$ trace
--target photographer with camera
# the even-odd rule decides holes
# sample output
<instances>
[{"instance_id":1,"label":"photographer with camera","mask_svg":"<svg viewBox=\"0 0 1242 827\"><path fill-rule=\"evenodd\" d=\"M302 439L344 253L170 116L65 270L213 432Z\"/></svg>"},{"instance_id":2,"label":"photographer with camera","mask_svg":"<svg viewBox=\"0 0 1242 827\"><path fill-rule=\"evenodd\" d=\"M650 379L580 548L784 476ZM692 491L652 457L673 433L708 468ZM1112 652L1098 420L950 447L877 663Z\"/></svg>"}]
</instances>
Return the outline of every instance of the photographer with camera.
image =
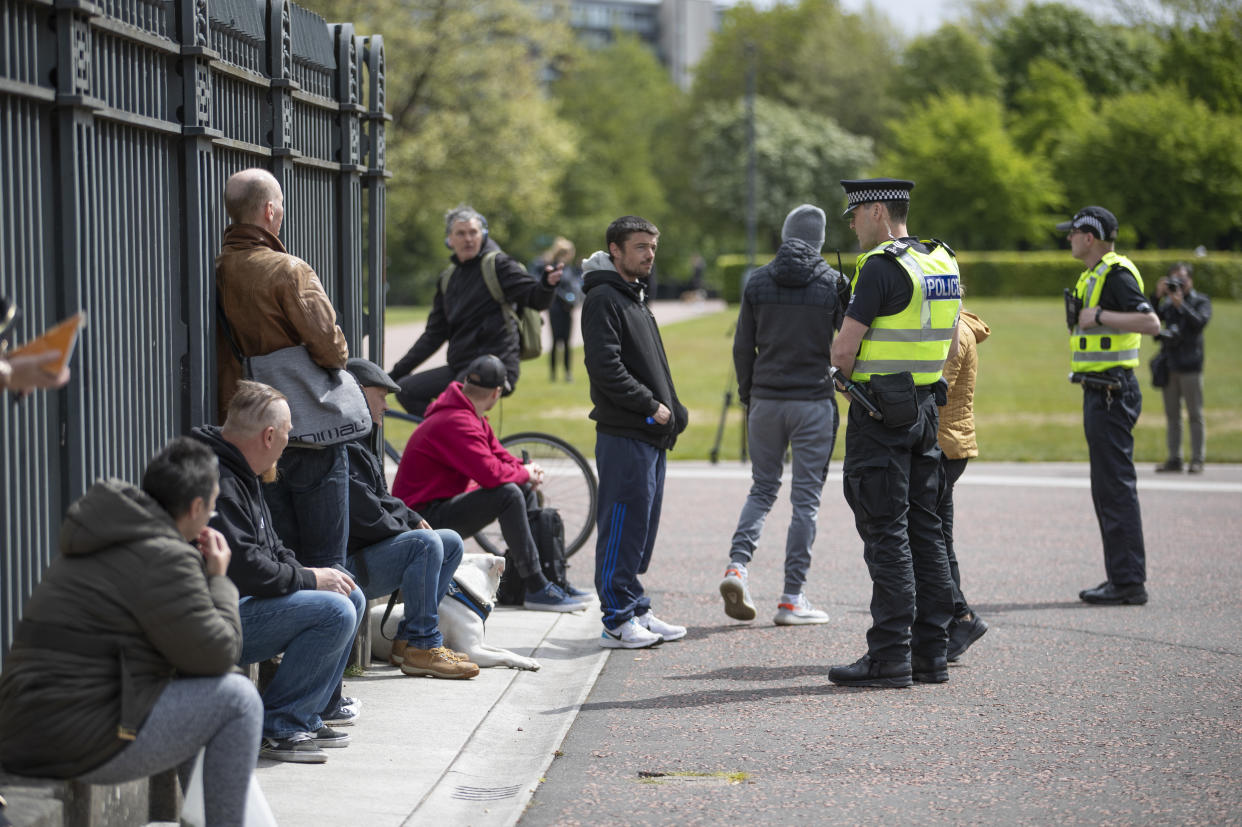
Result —
<instances>
[{"instance_id":1,"label":"photographer with camera","mask_svg":"<svg viewBox=\"0 0 1242 827\"><path fill-rule=\"evenodd\" d=\"M1156 337L1162 347L1158 358L1163 359L1167 373L1162 389L1167 427L1167 460L1156 468L1156 472L1179 472L1183 471L1182 452L1181 405L1184 399L1189 423L1191 450L1190 461L1186 469L1191 473L1202 473L1205 459L1205 422L1203 408L1204 329L1211 319L1211 302L1208 296L1193 289L1192 266L1181 261L1171 267L1166 276L1158 281L1153 301L1162 328Z\"/></svg>"}]
</instances>

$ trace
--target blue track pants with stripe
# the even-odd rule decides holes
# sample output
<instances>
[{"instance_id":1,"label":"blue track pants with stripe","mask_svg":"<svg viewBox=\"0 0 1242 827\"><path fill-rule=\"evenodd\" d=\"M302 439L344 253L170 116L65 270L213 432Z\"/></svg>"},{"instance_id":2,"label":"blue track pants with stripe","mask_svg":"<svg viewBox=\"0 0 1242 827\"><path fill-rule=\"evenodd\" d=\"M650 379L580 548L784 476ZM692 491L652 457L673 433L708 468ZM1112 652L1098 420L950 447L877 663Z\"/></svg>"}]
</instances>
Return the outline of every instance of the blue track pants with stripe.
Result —
<instances>
[{"instance_id":1,"label":"blue track pants with stripe","mask_svg":"<svg viewBox=\"0 0 1242 827\"><path fill-rule=\"evenodd\" d=\"M600 599L604 625L613 631L633 617L649 612L650 602L638 578L646 572L650 563L659 524L666 468L666 452L646 442L602 433L597 433L596 460L599 482L595 568L595 586Z\"/></svg>"}]
</instances>

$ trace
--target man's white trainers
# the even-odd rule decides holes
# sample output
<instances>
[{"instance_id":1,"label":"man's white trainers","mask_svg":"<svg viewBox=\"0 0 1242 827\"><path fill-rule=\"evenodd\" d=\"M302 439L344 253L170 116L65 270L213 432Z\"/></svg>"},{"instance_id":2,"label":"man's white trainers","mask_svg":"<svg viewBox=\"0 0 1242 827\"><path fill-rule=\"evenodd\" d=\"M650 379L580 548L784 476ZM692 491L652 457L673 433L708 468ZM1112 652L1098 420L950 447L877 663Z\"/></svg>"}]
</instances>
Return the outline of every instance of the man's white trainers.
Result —
<instances>
[{"instance_id":1,"label":"man's white trainers","mask_svg":"<svg viewBox=\"0 0 1242 827\"><path fill-rule=\"evenodd\" d=\"M746 621L754 620L756 616L756 609L748 591L746 573L745 568L732 564L727 569L724 577L719 586L719 590L724 600L724 608L727 616L737 620Z\"/></svg>"},{"instance_id":2,"label":"man's white trainers","mask_svg":"<svg viewBox=\"0 0 1242 827\"><path fill-rule=\"evenodd\" d=\"M658 619L653 612L650 611L636 618L640 626L652 633L661 636L665 642L682 639L687 633L686 627L671 624Z\"/></svg>"},{"instance_id":3,"label":"man's white trainers","mask_svg":"<svg viewBox=\"0 0 1242 827\"><path fill-rule=\"evenodd\" d=\"M821 624L829 622L829 616L826 612L814 608L803 594L799 594L793 602L786 600L778 604L778 609L773 621L776 625L806 625Z\"/></svg>"},{"instance_id":4,"label":"man's white trainers","mask_svg":"<svg viewBox=\"0 0 1242 827\"><path fill-rule=\"evenodd\" d=\"M649 631L637 622L636 618L631 618L615 630L610 630L605 626L600 637L600 645L604 648L615 648L632 649L652 647L660 644L665 640L662 636Z\"/></svg>"}]
</instances>

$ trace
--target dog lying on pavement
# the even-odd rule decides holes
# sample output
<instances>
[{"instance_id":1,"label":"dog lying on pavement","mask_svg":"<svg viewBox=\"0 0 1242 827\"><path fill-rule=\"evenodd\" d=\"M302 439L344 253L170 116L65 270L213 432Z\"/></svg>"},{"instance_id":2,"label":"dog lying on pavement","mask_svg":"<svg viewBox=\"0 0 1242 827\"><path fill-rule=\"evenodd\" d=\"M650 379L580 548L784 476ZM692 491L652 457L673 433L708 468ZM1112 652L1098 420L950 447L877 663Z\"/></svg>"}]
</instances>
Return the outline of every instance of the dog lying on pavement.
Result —
<instances>
[{"instance_id":1,"label":"dog lying on pavement","mask_svg":"<svg viewBox=\"0 0 1242 827\"><path fill-rule=\"evenodd\" d=\"M504 558L488 554L466 554L457 568L449 592L438 604L439 628L444 639L444 646L468 656L470 661L482 668L500 666L533 671L540 670L540 665L536 660L519 655L511 651L488 645L484 642L485 619L494 607L496 595L505 564ZM403 606L397 603L382 630L380 626L386 607L374 607L370 613L372 657L387 662L392 648L392 638L403 615Z\"/></svg>"}]
</instances>

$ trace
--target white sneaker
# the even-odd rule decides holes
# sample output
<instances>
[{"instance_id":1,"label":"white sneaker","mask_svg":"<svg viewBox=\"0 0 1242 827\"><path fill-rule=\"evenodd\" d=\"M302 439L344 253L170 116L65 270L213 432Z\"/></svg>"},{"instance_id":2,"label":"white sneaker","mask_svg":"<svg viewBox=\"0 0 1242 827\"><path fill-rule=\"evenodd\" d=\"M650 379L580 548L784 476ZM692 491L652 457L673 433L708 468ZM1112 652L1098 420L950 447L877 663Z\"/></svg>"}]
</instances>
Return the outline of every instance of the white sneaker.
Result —
<instances>
[{"instance_id":1,"label":"white sneaker","mask_svg":"<svg viewBox=\"0 0 1242 827\"><path fill-rule=\"evenodd\" d=\"M687 633L686 627L669 624L659 619L650 611L636 618L640 626L652 633L661 636L666 642L682 639Z\"/></svg>"},{"instance_id":2,"label":"white sneaker","mask_svg":"<svg viewBox=\"0 0 1242 827\"><path fill-rule=\"evenodd\" d=\"M604 648L617 648L632 649L652 647L660 644L664 641L663 637L648 630L639 624L635 618L631 618L615 630L610 630L605 626L600 637L600 645Z\"/></svg>"},{"instance_id":3,"label":"white sneaker","mask_svg":"<svg viewBox=\"0 0 1242 827\"><path fill-rule=\"evenodd\" d=\"M814 608L803 594L798 594L796 601L779 603L777 612L773 621L776 625L810 625L827 623L830 618L826 612Z\"/></svg>"},{"instance_id":4,"label":"white sneaker","mask_svg":"<svg viewBox=\"0 0 1242 827\"><path fill-rule=\"evenodd\" d=\"M727 616L737 620L746 621L753 621L756 616L756 609L747 587L747 574L746 567L731 563L727 569L724 577L719 586L719 590L724 600L724 608Z\"/></svg>"}]
</instances>

